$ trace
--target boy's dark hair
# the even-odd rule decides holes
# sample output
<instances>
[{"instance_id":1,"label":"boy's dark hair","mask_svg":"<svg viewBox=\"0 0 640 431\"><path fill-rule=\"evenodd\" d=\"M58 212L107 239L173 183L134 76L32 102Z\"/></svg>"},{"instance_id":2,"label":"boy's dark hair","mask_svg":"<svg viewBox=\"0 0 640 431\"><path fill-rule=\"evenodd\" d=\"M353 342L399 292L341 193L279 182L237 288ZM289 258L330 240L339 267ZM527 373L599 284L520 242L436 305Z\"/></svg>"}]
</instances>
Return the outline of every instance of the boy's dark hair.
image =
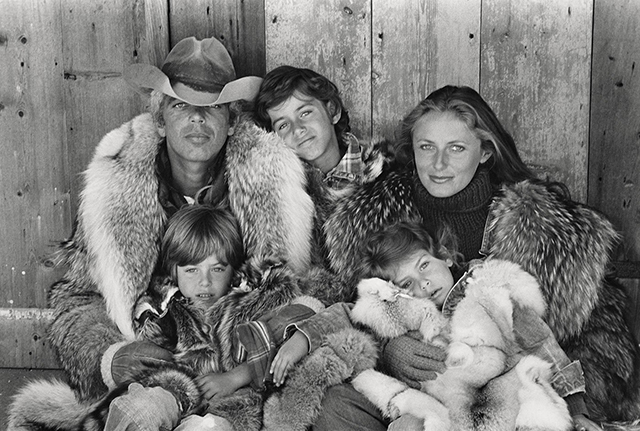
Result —
<instances>
[{"instance_id":1,"label":"boy's dark hair","mask_svg":"<svg viewBox=\"0 0 640 431\"><path fill-rule=\"evenodd\" d=\"M214 254L224 263L230 265L233 269L238 269L244 260L244 250L238 221L228 210L205 204L197 204L183 207L175 213L169 222L161 244L161 253L160 260L163 273L176 280L178 266L197 264Z\"/></svg>"},{"instance_id":2,"label":"boy's dark hair","mask_svg":"<svg viewBox=\"0 0 640 431\"><path fill-rule=\"evenodd\" d=\"M438 240L434 239L418 222L408 221L401 221L373 234L366 243L361 264L360 273L363 278L374 277L389 279L389 269L394 265L404 260L412 253L420 249L424 249L435 257L442 260L451 259L453 263L457 264L457 253L452 251L455 247L455 241L449 229L443 229L439 234Z\"/></svg>"},{"instance_id":3,"label":"boy's dark hair","mask_svg":"<svg viewBox=\"0 0 640 431\"><path fill-rule=\"evenodd\" d=\"M284 102L296 92L328 104L331 114L335 114L337 108L341 110L341 117L334 126L336 135L340 144L344 145L342 136L351 130L349 123L349 116L340 96L339 91L335 84L323 75L309 69L284 65L276 68L267 73L261 85L254 107L255 119L258 125L268 131L272 131L271 121L267 110Z\"/></svg>"}]
</instances>

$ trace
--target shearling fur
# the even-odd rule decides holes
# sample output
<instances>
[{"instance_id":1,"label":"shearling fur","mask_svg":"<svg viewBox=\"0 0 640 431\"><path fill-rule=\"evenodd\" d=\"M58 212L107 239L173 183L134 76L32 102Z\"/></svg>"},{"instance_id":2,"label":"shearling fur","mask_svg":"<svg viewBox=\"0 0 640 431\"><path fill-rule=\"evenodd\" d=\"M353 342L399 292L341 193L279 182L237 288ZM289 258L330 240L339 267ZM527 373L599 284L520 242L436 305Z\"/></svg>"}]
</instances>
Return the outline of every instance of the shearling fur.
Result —
<instances>
[{"instance_id":1,"label":"shearling fur","mask_svg":"<svg viewBox=\"0 0 640 431\"><path fill-rule=\"evenodd\" d=\"M514 429L521 424L562 431L571 428L571 419L564 401L549 388L549 364L541 360L529 359L516 366L517 379L501 387L501 393L492 395L501 401L490 399L485 403L493 408L479 415L483 420L477 420L479 410L475 407L478 394L487 383L494 379L500 379L507 366L507 356L516 353L513 329L513 300L522 306L531 307L541 316L546 309L536 280L513 263L497 260L489 260L474 268L466 289L466 295L458 304L451 318L447 364L449 368L434 380L423 382L424 395L412 389L388 391L395 386L388 381L392 378L375 373L362 373L353 380L354 387L370 399L388 417L395 419L398 415L409 414L424 419L424 430L462 430L482 428L493 429ZM411 301L421 303L424 299L412 299L392 294L388 285L379 282L373 289L371 280L365 280L359 287L360 296L353 309L352 320L370 326L377 334L401 334L433 323L436 328L443 328L442 317L413 305ZM563 419L550 426L548 421L543 423L530 412L531 405L537 406L538 415ZM508 397L515 398L518 393L522 402L514 404ZM433 330L425 332L429 340L434 337ZM420 317L426 320L427 325L421 325ZM367 307L369 314L362 312ZM397 329L389 329L395 324Z\"/></svg>"},{"instance_id":2,"label":"shearling fur","mask_svg":"<svg viewBox=\"0 0 640 431\"><path fill-rule=\"evenodd\" d=\"M640 354L637 343L624 320L626 294L621 285L605 276L605 267L617 236L610 222L591 208L561 199L543 186L526 181L512 186L504 186L491 207L491 257L514 261L537 278L548 306L545 318L561 345L571 360L580 360L585 373L587 406L594 421L631 420L640 417ZM383 174L375 181L356 190L348 200L340 203L325 225L330 252L331 267L339 271L352 272L358 263L364 242L372 233L398 221L409 219L421 220L412 197L412 173L407 170Z\"/></svg>"}]
</instances>

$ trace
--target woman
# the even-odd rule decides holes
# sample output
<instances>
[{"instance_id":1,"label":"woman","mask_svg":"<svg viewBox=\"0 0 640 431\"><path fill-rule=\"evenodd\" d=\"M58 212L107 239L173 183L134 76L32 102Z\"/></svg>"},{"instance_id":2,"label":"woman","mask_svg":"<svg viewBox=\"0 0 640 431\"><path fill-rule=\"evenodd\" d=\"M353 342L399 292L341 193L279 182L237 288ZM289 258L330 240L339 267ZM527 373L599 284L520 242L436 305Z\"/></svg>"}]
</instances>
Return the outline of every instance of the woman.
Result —
<instances>
[{"instance_id":1,"label":"woman","mask_svg":"<svg viewBox=\"0 0 640 431\"><path fill-rule=\"evenodd\" d=\"M597 212L569 200L561 185L541 184L521 160L512 137L508 134L486 102L472 88L447 86L432 93L409 113L402 123L399 142L395 146L397 169L384 173L374 182L364 185L347 201L342 202L325 224L331 269L344 274L356 267L361 258L362 245L370 233L400 220L419 220L432 233L446 225L456 236L458 249L466 261L486 255L516 262L538 279L548 304L547 322L570 359L580 361L585 372L586 388L586 404L592 420L625 420L640 417L638 398L638 347L623 318L625 295L621 286L605 275L605 269L617 235L611 224ZM406 335L388 343L383 352L383 360L389 373L409 383L432 378L441 367L442 353L435 348L426 348ZM353 395L350 390L340 387L329 393L317 428L343 426L342 419L364 423L365 419L353 418L370 411L370 406L351 400L349 412L336 419L335 413L341 404L333 394L343 398Z\"/></svg>"}]
</instances>

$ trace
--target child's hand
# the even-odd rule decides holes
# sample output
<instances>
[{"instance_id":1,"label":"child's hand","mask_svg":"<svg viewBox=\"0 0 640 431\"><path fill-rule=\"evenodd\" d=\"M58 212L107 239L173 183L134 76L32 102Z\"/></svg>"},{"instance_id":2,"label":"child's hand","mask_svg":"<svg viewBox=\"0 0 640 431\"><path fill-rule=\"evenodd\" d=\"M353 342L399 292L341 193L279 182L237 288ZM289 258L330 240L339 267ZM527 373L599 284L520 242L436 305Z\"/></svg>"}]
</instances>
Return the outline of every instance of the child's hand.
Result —
<instances>
[{"instance_id":1,"label":"child's hand","mask_svg":"<svg viewBox=\"0 0 640 431\"><path fill-rule=\"evenodd\" d=\"M282 385L289 369L293 366L307 354L309 349L309 344L305 335L301 331L296 331L281 347L275 357L271 364L270 373L273 374L273 381L276 386Z\"/></svg>"},{"instance_id":2,"label":"child's hand","mask_svg":"<svg viewBox=\"0 0 640 431\"><path fill-rule=\"evenodd\" d=\"M229 395L236 391L240 387L238 387L235 379L228 373L210 373L196 377L196 380L204 396L205 400L209 401L216 397L221 397Z\"/></svg>"},{"instance_id":3,"label":"child's hand","mask_svg":"<svg viewBox=\"0 0 640 431\"><path fill-rule=\"evenodd\" d=\"M573 415L574 429L578 431L602 431L602 428L594 422L589 419L585 416L581 414Z\"/></svg>"}]
</instances>

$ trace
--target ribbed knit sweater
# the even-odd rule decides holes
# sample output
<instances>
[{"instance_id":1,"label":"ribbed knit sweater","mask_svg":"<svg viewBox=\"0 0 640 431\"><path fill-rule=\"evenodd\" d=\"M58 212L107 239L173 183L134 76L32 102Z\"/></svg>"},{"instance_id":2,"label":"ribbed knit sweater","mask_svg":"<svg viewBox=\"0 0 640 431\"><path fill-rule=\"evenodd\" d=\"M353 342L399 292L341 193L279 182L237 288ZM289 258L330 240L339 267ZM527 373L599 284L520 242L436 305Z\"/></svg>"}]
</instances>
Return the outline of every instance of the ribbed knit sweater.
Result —
<instances>
[{"instance_id":1,"label":"ribbed knit sweater","mask_svg":"<svg viewBox=\"0 0 640 431\"><path fill-rule=\"evenodd\" d=\"M479 168L470 184L464 189L451 197L441 198L432 197L420 181L416 172L414 176L413 185L414 201L423 219L425 228L434 236L445 223L451 229L457 240L457 249L464 257L463 262L482 257L479 253L482 243L482 238L490 204L496 189L491 183L488 171Z\"/></svg>"}]
</instances>

